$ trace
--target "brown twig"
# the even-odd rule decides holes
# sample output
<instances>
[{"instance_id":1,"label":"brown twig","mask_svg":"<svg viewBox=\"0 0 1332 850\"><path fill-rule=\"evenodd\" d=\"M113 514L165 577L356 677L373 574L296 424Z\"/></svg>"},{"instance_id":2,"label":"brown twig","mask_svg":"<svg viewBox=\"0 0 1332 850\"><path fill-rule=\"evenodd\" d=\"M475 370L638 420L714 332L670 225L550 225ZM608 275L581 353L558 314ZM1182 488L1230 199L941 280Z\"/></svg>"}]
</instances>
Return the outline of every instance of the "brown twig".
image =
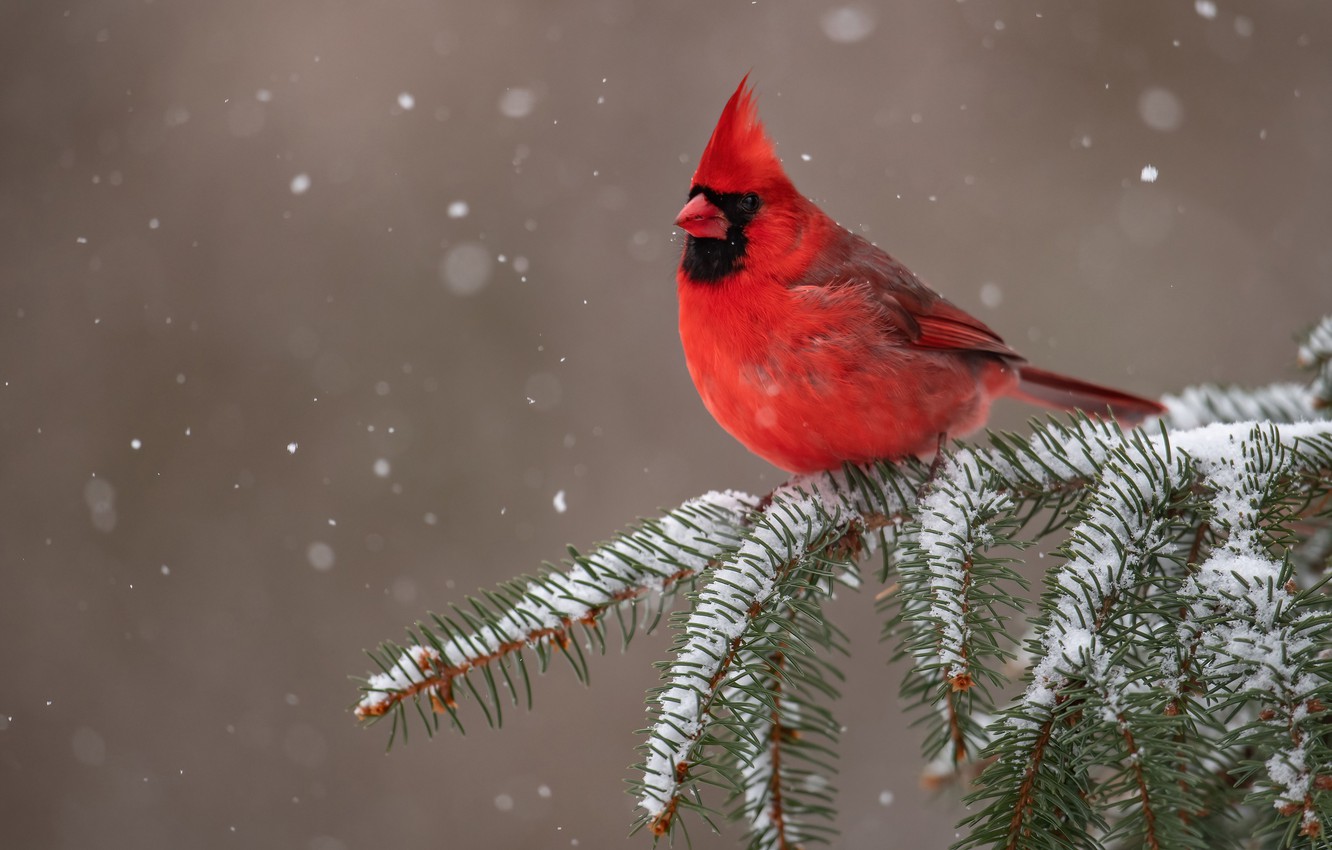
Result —
<instances>
[{"instance_id":1,"label":"brown twig","mask_svg":"<svg viewBox=\"0 0 1332 850\"><path fill-rule=\"evenodd\" d=\"M946 693L946 701L950 739L954 745L953 760L956 765L967 761L966 743L956 702L958 694L970 689L974 683L972 676L966 671L967 648L964 642L960 649L962 669L960 673L950 673L947 679L948 689ZM968 557L962 566L963 576L960 592L962 618L966 618L970 607L966 595L972 584L972 574L973 560Z\"/></svg>"},{"instance_id":2,"label":"brown twig","mask_svg":"<svg viewBox=\"0 0 1332 850\"><path fill-rule=\"evenodd\" d=\"M1023 827L1027 814L1035 803L1034 786L1054 727L1055 717L1053 713L1044 723L1035 746L1032 751L1029 764L1020 786L1005 846L1006 850L1018 850L1020 840L1031 832Z\"/></svg>"},{"instance_id":3,"label":"brown twig","mask_svg":"<svg viewBox=\"0 0 1332 850\"><path fill-rule=\"evenodd\" d=\"M1145 830L1144 845L1152 850L1160 850L1161 845L1156 834L1156 815L1152 808L1149 794L1141 761L1138 757L1138 748L1125 716L1121 713L1116 716L1128 751L1143 811Z\"/></svg>"}]
</instances>

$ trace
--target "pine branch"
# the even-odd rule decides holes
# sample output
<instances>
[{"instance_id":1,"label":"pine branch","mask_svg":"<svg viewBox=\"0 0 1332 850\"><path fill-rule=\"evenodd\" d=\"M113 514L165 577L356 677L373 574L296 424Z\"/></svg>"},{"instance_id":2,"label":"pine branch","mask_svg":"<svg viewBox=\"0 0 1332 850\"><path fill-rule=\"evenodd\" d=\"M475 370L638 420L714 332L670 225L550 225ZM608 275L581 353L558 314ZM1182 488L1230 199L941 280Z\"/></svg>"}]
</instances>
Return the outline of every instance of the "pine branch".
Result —
<instances>
[{"instance_id":1,"label":"pine branch","mask_svg":"<svg viewBox=\"0 0 1332 850\"><path fill-rule=\"evenodd\" d=\"M1318 398L1309 386L1291 383L1279 383L1256 389L1202 385L1189 388L1177 395L1166 395L1161 399L1169 411L1166 420L1171 427L1178 430L1187 430L1211 424L1251 421L1268 421L1276 423L1293 423L1317 418Z\"/></svg>"},{"instance_id":2,"label":"pine branch","mask_svg":"<svg viewBox=\"0 0 1332 850\"><path fill-rule=\"evenodd\" d=\"M652 833L663 836L671 827L674 816L701 773L718 769L705 748L718 740L708 734L715 719L714 708L726 686L742 688L746 681L761 680L767 671L751 662L764 656L749 646L765 639L771 629L781 628L781 619L770 616L774 603L801 595L817 583L817 577L809 575L813 554L844 538L851 525L838 504L823 501L822 494L791 490L774 495L733 557L712 570L676 643L676 658L665 677L669 683L653 698L658 717L644 746L645 754L639 802Z\"/></svg>"},{"instance_id":3,"label":"pine branch","mask_svg":"<svg viewBox=\"0 0 1332 850\"><path fill-rule=\"evenodd\" d=\"M1175 518L1183 505L1209 491L1222 494L1211 500L1211 521L1231 530L1230 538L1244 555L1215 560L1218 575L1241 566L1241 574L1253 569L1255 537L1235 537L1234 506L1252 503L1253 498L1223 498L1233 475L1226 472L1230 457L1241 451L1264 457L1263 446L1276 445L1303 461L1298 467L1305 497L1327 486L1326 476L1332 468L1332 427L1314 424L1289 426L1269 433L1253 426L1215 426L1153 439L1137 433L1108 458L1101 479L1066 547L1067 564L1049 576L1032 682L1024 698L998 721L991 750L998 758L976 798L990 803L972 822L977 827L962 846L980 846L995 841L1008 848L1062 846L1071 832L1082 835L1104 828L1105 821L1083 796L1052 820L1044 807L1052 790L1039 784L1052 750L1072 759L1080 784L1087 782L1090 768L1101 761L1086 743L1099 738L1087 729L1091 696L1104 701L1142 689L1157 706L1180 694L1180 665L1143 664L1140 650L1170 633L1176 601L1158 588L1176 572L1163 566L1179 556L1176 538L1183 530ZM1234 650L1236 640L1255 642L1257 629L1201 643ZM1152 764L1139 789L1174 787ZM1209 585L1208 605L1219 605L1218 597L1245 599L1239 590ZM1185 796L1177 796L1172 819L1203 807ZM1269 464L1258 464L1266 488L1287 475ZM1197 836L1175 835L1168 846L1189 846ZM1153 812L1151 827L1177 822ZM1275 518L1261 513L1255 521L1266 528ZM1210 670L1216 662L1200 655L1196 663ZM1108 712L1121 734L1120 709ZM1170 743L1186 731L1173 728L1164 740ZM1198 581L1192 576L1184 581L1185 592ZM1229 623L1235 614L1229 610L1218 622ZM1197 575L1213 575L1205 563ZM1193 605L1191 621L1202 616ZM1144 830L1146 808L1139 808ZM1221 628L1208 618L1209 630Z\"/></svg>"},{"instance_id":4,"label":"pine branch","mask_svg":"<svg viewBox=\"0 0 1332 850\"><path fill-rule=\"evenodd\" d=\"M1134 588L1134 572L1150 554L1160 536L1154 504L1168 504L1183 475L1183 461L1167 452L1160 456L1148 439L1136 433L1106 456L1104 474L1117 473L1094 494L1067 546L1069 562L1049 578L1045 602L1046 620L1038 634L1040 647L1031 685L1023 701L1006 714L991 750L1005 755L984 778L992 790L991 804L978 819L968 846L999 839L1005 848L1056 846L1073 834L1085 837L1104 821L1083 795L1052 819L1045 808L1050 790L1041 783L1051 751L1061 753L1084 788L1089 782L1091 761L1084 739L1071 733L1081 722L1089 688L1093 694L1121 687L1128 679L1113 652L1110 632L1117 624L1123 595Z\"/></svg>"},{"instance_id":5,"label":"pine branch","mask_svg":"<svg viewBox=\"0 0 1332 850\"><path fill-rule=\"evenodd\" d=\"M1227 539L1184 585L1184 596L1195 619L1208 625L1198 641L1200 657L1212 672L1208 686L1222 704L1259 703L1258 722L1234 729L1224 744L1272 754L1264 763L1268 781L1259 785L1258 796L1267 797L1284 817L1298 816L1300 835L1313 838L1326 833L1326 817L1312 798L1319 765L1328 770L1328 744L1324 727L1332 692L1329 682L1330 665L1309 650L1327 646L1326 632L1332 613L1324 594L1299 594L1289 564L1269 555L1276 534L1332 466L1332 440L1318 439L1286 445L1274 433L1255 429L1240 458L1215 457L1202 461L1216 485L1212 507ZM1279 740L1272 741L1273 726L1280 731Z\"/></svg>"},{"instance_id":6,"label":"pine branch","mask_svg":"<svg viewBox=\"0 0 1332 850\"><path fill-rule=\"evenodd\" d=\"M838 696L832 680L841 676L818 655L810 656L781 638L776 639L779 648L765 659L771 674L761 681L741 682L725 690L719 705L725 703L730 722L720 721L719 725L734 725L726 752L737 768L732 802L739 805L734 814L748 821L752 850L783 850L826 839L830 827L811 819L830 820L833 814L832 799L836 789L826 780L835 770L831 757L841 728L822 701ZM828 625L816 603L790 608L786 617L809 645L845 653L845 638ZM750 666L743 658L738 666Z\"/></svg>"},{"instance_id":7,"label":"pine branch","mask_svg":"<svg viewBox=\"0 0 1332 850\"><path fill-rule=\"evenodd\" d=\"M718 774L724 778L735 769L726 756L734 736L746 738L756 749L762 739L732 719L747 716L745 704L727 700L733 689L750 694L745 686L775 672L763 661L778 650L784 655L783 682L798 682L815 691L827 690L817 664L817 645L830 643L826 635L811 644L800 623L826 623L821 617L788 616L788 611L831 594L835 568L844 568L870 544L866 534L899 522L916 495L920 465L883 466L803 479L777 491L759 513L738 549L711 571L673 647L676 657L662 676L668 683L652 697L656 718L644 745L643 778L635 787L644 816L642 823L658 836L669 832L681 807L705 812L697 784ZM764 835L763 823L750 822L755 835ZM788 643L774 647L772 636L779 633ZM730 782L743 792L743 782Z\"/></svg>"},{"instance_id":8,"label":"pine branch","mask_svg":"<svg viewBox=\"0 0 1332 850\"><path fill-rule=\"evenodd\" d=\"M370 655L382 672L367 679L355 711L359 719L372 720L392 713L395 733L404 719L406 702L414 701L429 733L439 725L418 707L425 695L435 717L448 712L457 725L456 681L461 678L473 694L477 693L467 674L482 670L488 702L497 708L494 715L481 704L491 725L499 723L499 688L489 669L499 668L514 701L517 697L507 662L516 654L529 706L532 696L521 653L524 648L537 649L543 670L549 658L543 650L552 645L562 651L578 649L570 638L575 625L596 631L605 615L650 593L670 595L689 583L734 544L756 500L743 494L714 492L690 501L656 521L649 521L585 556L574 552L567 571L551 571L524 581L509 582L486 594L489 605L473 600L474 612L456 608L454 617L431 616L431 623L418 623L408 632L414 643L406 647L387 642ZM580 679L586 680L585 662L565 651ZM619 622L626 642L637 626L637 618Z\"/></svg>"},{"instance_id":9,"label":"pine branch","mask_svg":"<svg viewBox=\"0 0 1332 850\"><path fill-rule=\"evenodd\" d=\"M761 697L745 689L739 689L734 699L737 704L748 703L736 716L751 718L752 740L759 745L746 758L738 757L740 776L753 844L785 850L794 845L787 822L787 810L783 796L783 751L786 735L795 733L784 724L783 685L785 655L779 651L768 659L774 674L761 684Z\"/></svg>"},{"instance_id":10,"label":"pine branch","mask_svg":"<svg viewBox=\"0 0 1332 850\"><path fill-rule=\"evenodd\" d=\"M1030 439L1011 435L993 435L991 449L963 449L945 463L920 507L920 520L905 529L901 574L902 590L887 602L893 614L886 631L900 635L899 655L910 655L916 662L902 687L903 697L919 705L933 708L924 747L927 758L948 749L954 768L970 759L991 741L987 725L995 709L991 691L1007 684L1003 663L1014 657L1002 608L1021 610L1024 603L1013 592L1026 586L1004 559L986 555L991 548L1025 545L1015 539L1021 509L1029 519L1038 509L1062 508L1094 479L1107 459L1125 439L1115 423L1078 417L1068 424L1052 419L1037 425Z\"/></svg>"},{"instance_id":11,"label":"pine branch","mask_svg":"<svg viewBox=\"0 0 1332 850\"><path fill-rule=\"evenodd\" d=\"M1301 367L1314 371L1315 375L1311 388L1314 408L1325 409L1332 407L1332 316L1326 316L1307 334L1298 351L1298 361Z\"/></svg>"},{"instance_id":12,"label":"pine branch","mask_svg":"<svg viewBox=\"0 0 1332 850\"><path fill-rule=\"evenodd\" d=\"M953 764L965 763L987 743L983 727L974 720L994 709L989 689L1007 684L1000 667L1014 655L1003 629L1006 616L999 608L1013 599L1001 586L1025 587L1025 582L1007 566L1013 560L989 557L985 552L1003 545L1015 545L1016 504L975 454L963 452L947 462L918 507L918 519L904 534L903 557L899 567L902 588L894 603L902 607L893 628L901 628L908 637L905 647L916 662L903 693L924 706L939 706L943 722L926 741L925 754L932 758L946 749Z\"/></svg>"}]
</instances>

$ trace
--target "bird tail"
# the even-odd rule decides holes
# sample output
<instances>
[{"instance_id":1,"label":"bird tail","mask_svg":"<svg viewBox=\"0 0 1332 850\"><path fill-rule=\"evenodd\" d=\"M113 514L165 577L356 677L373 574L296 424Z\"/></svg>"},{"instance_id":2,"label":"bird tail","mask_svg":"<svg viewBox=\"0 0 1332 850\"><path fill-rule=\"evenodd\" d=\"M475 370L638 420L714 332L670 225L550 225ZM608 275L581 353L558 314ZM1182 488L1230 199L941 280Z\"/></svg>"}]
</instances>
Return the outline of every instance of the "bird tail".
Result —
<instances>
[{"instance_id":1,"label":"bird tail","mask_svg":"<svg viewBox=\"0 0 1332 850\"><path fill-rule=\"evenodd\" d=\"M1122 424L1134 426L1149 417L1162 415L1167 411L1164 406L1154 401L1023 364L1020 368L1020 384L1009 393L1015 397L1033 404L1063 410L1080 410L1093 415L1107 412Z\"/></svg>"}]
</instances>

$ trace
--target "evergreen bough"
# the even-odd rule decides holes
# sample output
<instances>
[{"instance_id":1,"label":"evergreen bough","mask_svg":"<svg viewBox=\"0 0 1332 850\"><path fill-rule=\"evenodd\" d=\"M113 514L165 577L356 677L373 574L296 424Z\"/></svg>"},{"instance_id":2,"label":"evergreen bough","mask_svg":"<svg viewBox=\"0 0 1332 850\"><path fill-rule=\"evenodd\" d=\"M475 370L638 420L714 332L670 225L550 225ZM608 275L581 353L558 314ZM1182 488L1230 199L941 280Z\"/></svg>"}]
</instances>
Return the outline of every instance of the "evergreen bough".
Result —
<instances>
[{"instance_id":1,"label":"evergreen bough","mask_svg":"<svg viewBox=\"0 0 1332 850\"><path fill-rule=\"evenodd\" d=\"M466 708L498 727L506 704L532 703L531 667L542 673L558 657L586 680L590 651L604 652L612 627L624 641L656 627L681 596L689 610L669 617L676 637L659 686L648 695L652 712L633 786L644 826L656 837L671 835L694 815L712 825L715 785L730 796L725 808L748 825L749 848L792 848L829 840L835 807L837 663L847 641L823 609L838 588L860 589L873 555L887 639L912 664L901 689L923 722L928 774L967 782L972 812L962 823L957 848L1111 848L1332 847L1332 599L1325 589L1332 551L1332 325L1330 316L1306 336L1299 361L1316 374L1310 385L1280 384L1256 390L1203 386L1166 399L1168 417L1137 432L1081 416L1035 423L1031 435L992 434L986 447L960 446L929 468L918 462L848 466L840 472L797 477L762 499L735 492L709 493L621 533L607 544L486 591L408 628L408 639L368 653L379 671L362 681L357 718L391 723L390 744L418 717L428 735L446 723L462 731ZM1013 567L1023 550L1056 533L1063 537L1038 599Z\"/></svg>"}]
</instances>

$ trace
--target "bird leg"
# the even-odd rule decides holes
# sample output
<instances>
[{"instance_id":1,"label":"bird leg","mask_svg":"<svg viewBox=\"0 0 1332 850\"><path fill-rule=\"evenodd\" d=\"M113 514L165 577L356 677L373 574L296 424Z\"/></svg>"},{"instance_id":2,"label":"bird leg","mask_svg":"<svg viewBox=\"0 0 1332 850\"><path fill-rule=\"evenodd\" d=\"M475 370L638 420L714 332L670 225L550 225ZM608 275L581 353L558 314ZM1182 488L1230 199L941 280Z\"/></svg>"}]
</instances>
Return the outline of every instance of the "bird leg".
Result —
<instances>
[{"instance_id":1,"label":"bird leg","mask_svg":"<svg viewBox=\"0 0 1332 850\"><path fill-rule=\"evenodd\" d=\"M923 499L931 484L935 479L942 465L943 459L943 453L947 440L947 432L939 432L936 452L930 465L927 477L919 489L917 495L918 499Z\"/></svg>"}]
</instances>

